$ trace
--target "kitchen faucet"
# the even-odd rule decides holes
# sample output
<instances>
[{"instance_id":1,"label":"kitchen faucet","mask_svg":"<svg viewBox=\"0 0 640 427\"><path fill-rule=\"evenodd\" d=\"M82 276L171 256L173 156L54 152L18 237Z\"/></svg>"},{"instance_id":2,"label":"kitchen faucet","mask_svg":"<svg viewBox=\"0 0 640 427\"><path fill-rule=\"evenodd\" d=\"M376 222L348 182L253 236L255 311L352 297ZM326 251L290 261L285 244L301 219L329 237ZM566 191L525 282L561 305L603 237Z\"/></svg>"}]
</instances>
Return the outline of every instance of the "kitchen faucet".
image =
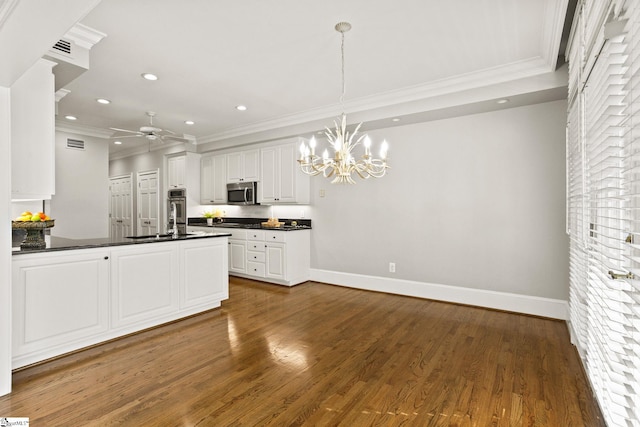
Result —
<instances>
[{"instance_id":1,"label":"kitchen faucet","mask_svg":"<svg viewBox=\"0 0 640 427\"><path fill-rule=\"evenodd\" d=\"M173 223L172 229L167 233L172 234L173 238L177 238L178 237L177 216L177 209L176 204L175 202L171 202L171 219Z\"/></svg>"}]
</instances>

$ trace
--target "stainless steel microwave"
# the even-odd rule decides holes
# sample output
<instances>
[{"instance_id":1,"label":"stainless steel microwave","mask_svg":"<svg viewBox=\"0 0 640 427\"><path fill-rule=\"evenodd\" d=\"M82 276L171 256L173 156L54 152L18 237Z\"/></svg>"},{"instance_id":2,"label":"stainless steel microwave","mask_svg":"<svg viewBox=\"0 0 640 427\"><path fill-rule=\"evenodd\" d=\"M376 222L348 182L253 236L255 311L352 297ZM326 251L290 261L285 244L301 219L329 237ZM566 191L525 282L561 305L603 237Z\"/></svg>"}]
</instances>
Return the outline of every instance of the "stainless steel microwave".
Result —
<instances>
[{"instance_id":1,"label":"stainless steel microwave","mask_svg":"<svg viewBox=\"0 0 640 427\"><path fill-rule=\"evenodd\" d=\"M257 182L240 182L238 183L233 183L227 184L227 203L233 205L255 205L259 204L257 200Z\"/></svg>"}]
</instances>

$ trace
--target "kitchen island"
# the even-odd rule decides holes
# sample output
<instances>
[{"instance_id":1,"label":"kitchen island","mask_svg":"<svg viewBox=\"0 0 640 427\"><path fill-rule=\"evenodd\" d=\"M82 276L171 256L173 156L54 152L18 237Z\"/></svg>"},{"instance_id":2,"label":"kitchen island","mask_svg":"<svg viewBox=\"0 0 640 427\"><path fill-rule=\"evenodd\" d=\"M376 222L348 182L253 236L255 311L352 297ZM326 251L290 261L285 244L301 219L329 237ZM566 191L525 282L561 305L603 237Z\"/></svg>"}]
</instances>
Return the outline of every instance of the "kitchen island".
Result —
<instances>
[{"instance_id":1,"label":"kitchen island","mask_svg":"<svg viewBox=\"0 0 640 427\"><path fill-rule=\"evenodd\" d=\"M34 250L14 249L12 264L12 369L18 368L83 348L218 307L228 296L228 232L185 234L176 238L168 237L75 240L52 237L48 239L46 248Z\"/></svg>"}]
</instances>

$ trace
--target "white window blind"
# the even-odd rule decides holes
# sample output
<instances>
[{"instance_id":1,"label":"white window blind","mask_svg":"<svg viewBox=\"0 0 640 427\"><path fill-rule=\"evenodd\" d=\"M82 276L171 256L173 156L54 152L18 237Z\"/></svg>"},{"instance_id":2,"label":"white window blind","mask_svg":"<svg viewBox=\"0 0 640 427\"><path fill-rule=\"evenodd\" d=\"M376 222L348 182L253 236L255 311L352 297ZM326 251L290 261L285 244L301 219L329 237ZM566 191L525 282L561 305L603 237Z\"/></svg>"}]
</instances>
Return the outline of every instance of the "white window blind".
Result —
<instances>
[{"instance_id":1,"label":"white window blind","mask_svg":"<svg viewBox=\"0 0 640 427\"><path fill-rule=\"evenodd\" d=\"M567 177L568 229L570 236L570 324L573 338L583 359L587 374L608 425L640 427L640 150L640 35L640 2L636 1L590 2L606 6L595 13L596 9L586 7L587 2L580 3L568 57L573 64L570 68L569 94L576 93L569 101L567 136ZM606 22L618 21L624 29L620 34L605 32ZM582 38L574 36L582 29L585 33Z\"/></svg>"}]
</instances>

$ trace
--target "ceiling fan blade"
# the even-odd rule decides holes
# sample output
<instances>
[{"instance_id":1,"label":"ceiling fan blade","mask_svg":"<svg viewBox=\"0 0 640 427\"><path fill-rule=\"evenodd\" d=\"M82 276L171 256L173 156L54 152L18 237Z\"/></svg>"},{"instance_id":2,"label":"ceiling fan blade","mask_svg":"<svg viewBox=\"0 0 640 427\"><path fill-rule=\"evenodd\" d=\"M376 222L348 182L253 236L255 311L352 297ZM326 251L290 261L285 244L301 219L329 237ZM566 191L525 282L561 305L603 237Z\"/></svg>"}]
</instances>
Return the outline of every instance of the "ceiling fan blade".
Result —
<instances>
[{"instance_id":1,"label":"ceiling fan blade","mask_svg":"<svg viewBox=\"0 0 640 427\"><path fill-rule=\"evenodd\" d=\"M109 128L109 129L117 131L124 132L140 134L142 133L139 131L134 131L125 129L115 128Z\"/></svg>"},{"instance_id":2,"label":"ceiling fan blade","mask_svg":"<svg viewBox=\"0 0 640 427\"><path fill-rule=\"evenodd\" d=\"M193 142L193 141L188 139L176 136L169 135L160 136L163 141L171 141L182 142L186 143L187 142Z\"/></svg>"},{"instance_id":3,"label":"ceiling fan blade","mask_svg":"<svg viewBox=\"0 0 640 427\"><path fill-rule=\"evenodd\" d=\"M137 134L135 135L130 135L114 136L110 137L110 139L114 139L131 138L135 138L144 137L144 135L142 134Z\"/></svg>"}]
</instances>

